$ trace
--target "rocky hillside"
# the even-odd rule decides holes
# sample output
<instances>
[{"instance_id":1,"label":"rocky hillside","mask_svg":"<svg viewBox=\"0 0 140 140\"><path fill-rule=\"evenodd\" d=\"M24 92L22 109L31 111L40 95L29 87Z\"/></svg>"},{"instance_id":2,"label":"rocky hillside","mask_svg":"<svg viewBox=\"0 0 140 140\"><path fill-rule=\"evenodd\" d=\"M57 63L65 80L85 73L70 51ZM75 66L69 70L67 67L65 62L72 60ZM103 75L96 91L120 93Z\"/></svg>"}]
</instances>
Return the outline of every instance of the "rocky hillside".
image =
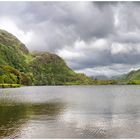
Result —
<instances>
[{"instance_id":1,"label":"rocky hillside","mask_svg":"<svg viewBox=\"0 0 140 140\"><path fill-rule=\"evenodd\" d=\"M56 85L77 84L90 84L93 82L91 78L88 77L83 74L78 74L76 73L71 69L67 66L63 59L58 56L57 55L46 52L38 52L30 53L24 44L19 41L16 37L9 33L3 30L0 30L0 83L20 84L27 85Z\"/></svg>"}]
</instances>

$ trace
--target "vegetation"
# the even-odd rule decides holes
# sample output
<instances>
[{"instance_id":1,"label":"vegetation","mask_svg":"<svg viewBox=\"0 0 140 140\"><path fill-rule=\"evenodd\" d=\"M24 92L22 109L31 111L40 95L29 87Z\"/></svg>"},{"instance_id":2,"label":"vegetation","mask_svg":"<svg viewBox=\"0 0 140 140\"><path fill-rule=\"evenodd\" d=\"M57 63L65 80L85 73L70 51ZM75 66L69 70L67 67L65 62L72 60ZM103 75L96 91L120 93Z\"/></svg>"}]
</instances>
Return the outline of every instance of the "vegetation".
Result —
<instances>
[{"instance_id":1,"label":"vegetation","mask_svg":"<svg viewBox=\"0 0 140 140\"><path fill-rule=\"evenodd\" d=\"M67 66L63 59L58 56L57 55L46 52L36 52L30 53L23 43L20 42L16 37L9 33L3 30L0 30L0 87L18 87L21 85L87 85L92 84L97 85L118 84L140 84L140 70L130 72L129 74L125 75L119 79L115 80L94 80L90 78L83 74L76 73L71 69Z\"/></svg>"},{"instance_id":2,"label":"vegetation","mask_svg":"<svg viewBox=\"0 0 140 140\"><path fill-rule=\"evenodd\" d=\"M22 86L19 84L0 84L0 88L16 88Z\"/></svg>"},{"instance_id":3,"label":"vegetation","mask_svg":"<svg viewBox=\"0 0 140 140\"><path fill-rule=\"evenodd\" d=\"M131 80L127 81L127 84L139 85L140 84L140 80Z\"/></svg>"},{"instance_id":4,"label":"vegetation","mask_svg":"<svg viewBox=\"0 0 140 140\"><path fill-rule=\"evenodd\" d=\"M138 70L134 70L127 74L124 78L126 80L140 80L140 69Z\"/></svg>"},{"instance_id":5,"label":"vegetation","mask_svg":"<svg viewBox=\"0 0 140 140\"><path fill-rule=\"evenodd\" d=\"M83 74L78 74L76 73L71 69L67 66L63 59L58 56L57 55L46 52L39 52L29 53L28 49L25 46L25 45L20 42L16 37L9 33L3 30L0 30L0 81L1 87L8 87L8 84L11 88L11 85L45 85L69 85L67 84L73 85L84 84L84 85L93 83L93 80Z\"/></svg>"},{"instance_id":6,"label":"vegetation","mask_svg":"<svg viewBox=\"0 0 140 140\"><path fill-rule=\"evenodd\" d=\"M95 80L94 79L93 84L98 85L111 85L118 84L118 81L116 80Z\"/></svg>"},{"instance_id":7,"label":"vegetation","mask_svg":"<svg viewBox=\"0 0 140 140\"><path fill-rule=\"evenodd\" d=\"M131 85L131 84L135 85L139 85L140 83L140 69L138 70L134 70L123 76L120 80L123 84L127 84Z\"/></svg>"}]
</instances>

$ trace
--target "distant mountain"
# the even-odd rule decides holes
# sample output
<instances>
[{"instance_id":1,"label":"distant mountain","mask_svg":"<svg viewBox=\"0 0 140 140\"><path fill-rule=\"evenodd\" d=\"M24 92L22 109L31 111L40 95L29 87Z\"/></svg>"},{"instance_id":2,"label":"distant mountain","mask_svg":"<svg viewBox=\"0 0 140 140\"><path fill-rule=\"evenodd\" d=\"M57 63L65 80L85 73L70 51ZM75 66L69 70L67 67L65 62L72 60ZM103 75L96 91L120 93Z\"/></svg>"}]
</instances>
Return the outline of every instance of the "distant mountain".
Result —
<instances>
[{"instance_id":1,"label":"distant mountain","mask_svg":"<svg viewBox=\"0 0 140 140\"><path fill-rule=\"evenodd\" d=\"M120 82L121 80L121 83L126 84L140 84L140 69L136 70L134 70L130 72L127 74L122 75L119 79Z\"/></svg>"},{"instance_id":2,"label":"distant mountain","mask_svg":"<svg viewBox=\"0 0 140 140\"><path fill-rule=\"evenodd\" d=\"M138 70L134 70L125 75L124 79L129 80L140 80L140 69Z\"/></svg>"},{"instance_id":3,"label":"distant mountain","mask_svg":"<svg viewBox=\"0 0 140 140\"><path fill-rule=\"evenodd\" d=\"M3 30L0 30L0 83L8 83L12 84L16 83L26 85L56 85L77 84L90 84L94 81L92 79L83 74L78 74L68 67L62 58L55 54L54 54L47 52L38 52L30 53L24 44L18 40L15 36Z\"/></svg>"},{"instance_id":4,"label":"distant mountain","mask_svg":"<svg viewBox=\"0 0 140 140\"><path fill-rule=\"evenodd\" d=\"M117 80L121 78L123 78L121 77L125 75L118 75L109 77L104 75L99 75L97 76L91 76L91 78L95 80L95 79L98 80Z\"/></svg>"},{"instance_id":5,"label":"distant mountain","mask_svg":"<svg viewBox=\"0 0 140 140\"><path fill-rule=\"evenodd\" d=\"M95 79L98 80L108 80L109 78L107 76L103 75L100 75L96 76L91 76L91 78L95 80Z\"/></svg>"}]
</instances>

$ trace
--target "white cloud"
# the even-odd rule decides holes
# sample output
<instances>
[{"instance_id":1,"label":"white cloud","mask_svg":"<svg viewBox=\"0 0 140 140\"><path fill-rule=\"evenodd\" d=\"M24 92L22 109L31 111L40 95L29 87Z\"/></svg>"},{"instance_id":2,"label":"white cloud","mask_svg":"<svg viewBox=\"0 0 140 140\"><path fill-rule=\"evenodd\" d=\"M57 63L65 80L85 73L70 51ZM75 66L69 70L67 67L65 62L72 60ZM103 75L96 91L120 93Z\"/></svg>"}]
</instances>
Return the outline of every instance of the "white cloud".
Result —
<instances>
[{"instance_id":1,"label":"white cloud","mask_svg":"<svg viewBox=\"0 0 140 140\"><path fill-rule=\"evenodd\" d=\"M17 26L15 22L9 18L7 17L1 17L0 24L0 28L6 30L14 35L23 42L23 43L28 44L28 42L30 42L32 36L32 32L28 31L30 32L25 32L19 28Z\"/></svg>"},{"instance_id":2,"label":"white cloud","mask_svg":"<svg viewBox=\"0 0 140 140\"><path fill-rule=\"evenodd\" d=\"M126 64L114 64L110 66L100 66L93 68L87 68L79 70L76 70L76 72L81 73L86 73L86 75L91 76L97 76L104 75L108 77L109 78L111 78L113 76L117 76L123 74L125 74L133 70L136 70L140 68L140 64L136 65L133 65L133 68L132 65Z\"/></svg>"},{"instance_id":3,"label":"white cloud","mask_svg":"<svg viewBox=\"0 0 140 140\"><path fill-rule=\"evenodd\" d=\"M75 70L84 72L91 75L98 74L113 75L126 72L131 69L135 68L135 66L139 66L140 54L140 17L139 19L140 6L138 3L132 2L116 2L112 3L106 2L63 2L16 2L12 3L8 2L0 2L0 28L4 29L12 33L16 36L31 50L40 50L49 51L57 54L64 58L68 65ZM125 68L127 64L128 68Z\"/></svg>"},{"instance_id":4,"label":"white cloud","mask_svg":"<svg viewBox=\"0 0 140 140\"><path fill-rule=\"evenodd\" d=\"M62 50L58 51L58 55L64 58L64 59L68 59L75 58L75 59L82 56L83 54L78 53L80 52L73 52L63 49L65 50Z\"/></svg>"},{"instance_id":5,"label":"white cloud","mask_svg":"<svg viewBox=\"0 0 140 140\"><path fill-rule=\"evenodd\" d=\"M127 45L129 44L127 44L113 43L111 47L111 53L112 55L119 54L128 54L134 49L131 47Z\"/></svg>"}]
</instances>

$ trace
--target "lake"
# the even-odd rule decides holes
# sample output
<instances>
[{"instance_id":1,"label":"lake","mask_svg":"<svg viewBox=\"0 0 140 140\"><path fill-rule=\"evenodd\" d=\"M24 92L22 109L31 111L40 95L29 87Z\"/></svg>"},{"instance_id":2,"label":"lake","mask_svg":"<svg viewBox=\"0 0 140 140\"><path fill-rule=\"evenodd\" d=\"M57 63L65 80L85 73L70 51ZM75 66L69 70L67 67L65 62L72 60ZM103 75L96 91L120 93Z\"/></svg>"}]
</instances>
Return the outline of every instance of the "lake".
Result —
<instances>
[{"instance_id":1,"label":"lake","mask_svg":"<svg viewBox=\"0 0 140 140\"><path fill-rule=\"evenodd\" d=\"M140 138L140 86L136 85L99 85L97 86L37 86L25 87L9 89L0 89L0 138Z\"/></svg>"}]
</instances>

